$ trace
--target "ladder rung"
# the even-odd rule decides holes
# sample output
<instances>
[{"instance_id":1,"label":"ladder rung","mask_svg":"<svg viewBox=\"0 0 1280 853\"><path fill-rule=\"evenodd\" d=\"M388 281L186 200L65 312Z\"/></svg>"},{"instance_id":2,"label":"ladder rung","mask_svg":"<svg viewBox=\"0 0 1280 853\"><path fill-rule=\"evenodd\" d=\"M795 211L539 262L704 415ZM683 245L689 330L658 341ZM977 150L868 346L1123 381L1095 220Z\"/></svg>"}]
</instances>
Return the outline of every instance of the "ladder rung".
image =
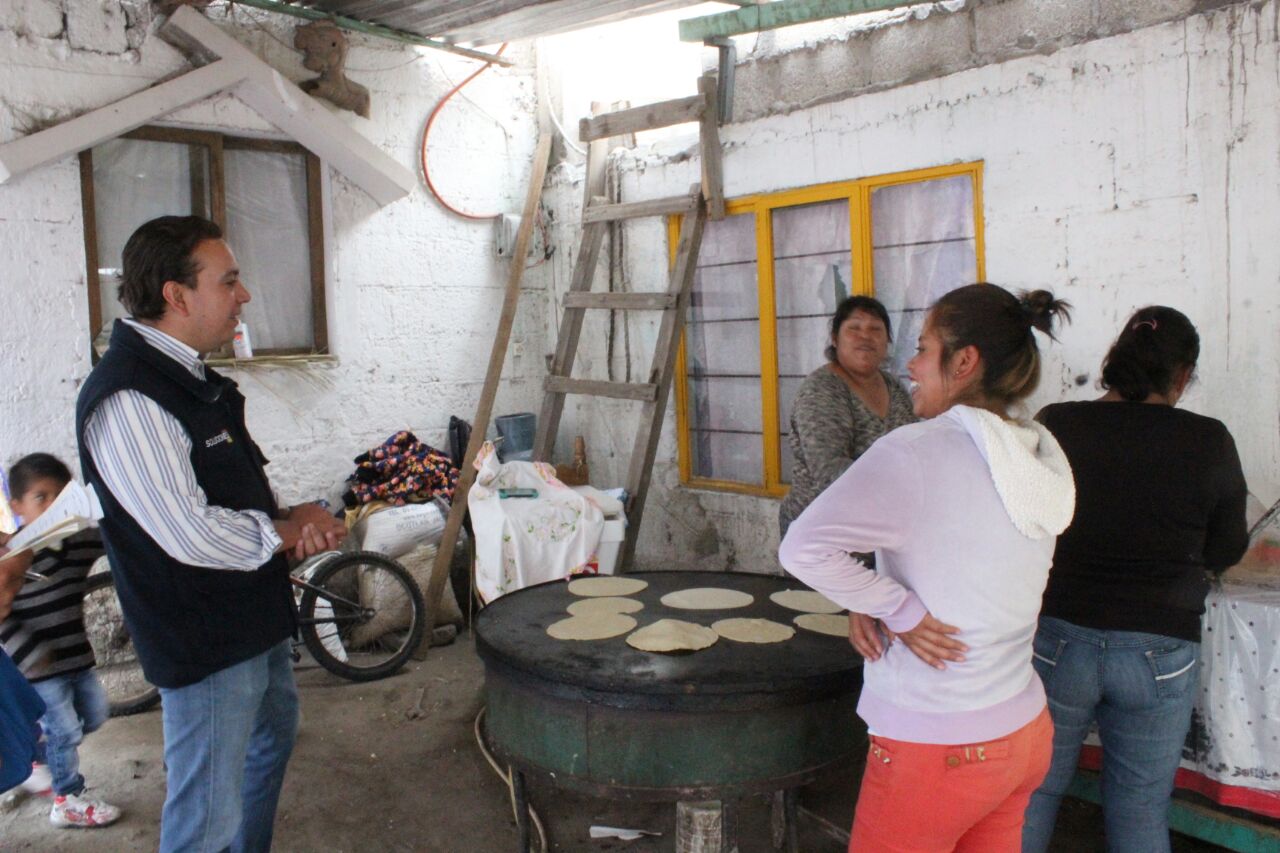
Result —
<instances>
[{"instance_id":1,"label":"ladder rung","mask_svg":"<svg viewBox=\"0 0 1280 853\"><path fill-rule=\"evenodd\" d=\"M657 386L653 384L643 384L612 382L591 380L580 380L562 376L547 376L544 387L548 393L577 394L644 401L652 401L656 399Z\"/></svg>"},{"instance_id":2,"label":"ladder rung","mask_svg":"<svg viewBox=\"0 0 1280 853\"><path fill-rule=\"evenodd\" d=\"M584 142L700 120L705 108L705 100L702 94L681 99L670 100L605 114L591 118L585 118L580 121L579 138Z\"/></svg>"},{"instance_id":3,"label":"ladder rung","mask_svg":"<svg viewBox=\"0 0 1280 853\"><path fill-rule=\"evenodd\" d=\"M611 204L600 204L593 202L583 213L583 224L602 221L612 221L639 217L690 213L696 205L698 199L688 195L648 200Z\"/></svg>"},{"instance_id":4,"label":"ladder rung","mask_svg":"<svg viewBox=\"0 0 1280 853\"><path fill-rule=\"evenodd\" d=\"M656 292L650 293L584 292L571 292L564 294L564 308L576 308L630 310L664 310L675 306L677 298L675 294Z\"/></svg>"}]
</instances>

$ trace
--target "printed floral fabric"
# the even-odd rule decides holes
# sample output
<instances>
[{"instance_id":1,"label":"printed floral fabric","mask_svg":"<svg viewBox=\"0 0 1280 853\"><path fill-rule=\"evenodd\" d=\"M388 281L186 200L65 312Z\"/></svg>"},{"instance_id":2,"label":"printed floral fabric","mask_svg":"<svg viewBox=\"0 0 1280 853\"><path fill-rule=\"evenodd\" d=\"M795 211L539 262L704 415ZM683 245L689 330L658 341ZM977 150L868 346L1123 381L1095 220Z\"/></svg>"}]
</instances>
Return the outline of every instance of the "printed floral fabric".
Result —
<instances>
[{"instance_id":1,"label":"printed floral fabric","mask_svg":"<svg viewBox=\"0 0 1280 853\"><path fill-rule=\"evenodd\" d=\"M377 501L385 501L395 506L429 501L437 497L451 501L459 474L449 456L419 441L411 431L400 431L378 446L355 458L356 470L348 482L350 487L343 500L350 507Z\"/></svg>"}]
</instances>

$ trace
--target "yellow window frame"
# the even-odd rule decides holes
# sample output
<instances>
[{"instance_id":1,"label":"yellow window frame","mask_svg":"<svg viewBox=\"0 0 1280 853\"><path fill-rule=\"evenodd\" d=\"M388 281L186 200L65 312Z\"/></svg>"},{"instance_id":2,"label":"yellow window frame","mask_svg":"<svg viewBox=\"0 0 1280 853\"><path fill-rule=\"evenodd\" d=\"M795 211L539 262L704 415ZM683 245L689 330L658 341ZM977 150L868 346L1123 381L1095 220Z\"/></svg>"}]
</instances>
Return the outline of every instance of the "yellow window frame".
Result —
<instances>
[{"instance_id":1,"label":"yellow window frame","mask_svg":"<svg viewBox=\"0 0 1280 853\"><path fill-rule=\"evenodd\" d=\"M696 488L778 498L786 496L790 486L781 481L782 457L778 388L776 317L772 216L772 210L848 198L850 209L852 279L851 294L875 295L871 215L872 191L884 187L968 175L972 183L977 280L985 281L985 252L982 186L983 162L978 161L905 171L726 200L726 215L754 214L755 224L760 342L763 471L764 483L746 483L693 476L692 467L686 351L686 336L682 333L677 358L676 404L678 459L681 483ZM669 250L673 264L680 226L680 216L671 216L668 221Z\"/></svg>"}]
</instances>

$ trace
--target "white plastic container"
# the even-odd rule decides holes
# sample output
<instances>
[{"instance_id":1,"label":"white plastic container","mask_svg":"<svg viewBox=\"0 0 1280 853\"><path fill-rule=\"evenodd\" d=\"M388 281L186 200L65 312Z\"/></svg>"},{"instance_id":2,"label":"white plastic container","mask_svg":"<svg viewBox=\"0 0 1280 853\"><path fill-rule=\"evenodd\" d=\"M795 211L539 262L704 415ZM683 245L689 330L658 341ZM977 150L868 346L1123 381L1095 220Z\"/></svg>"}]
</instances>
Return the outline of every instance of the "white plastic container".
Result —
<instances>
[{"instance_id":1,"label":"white plastic container","mask_svg":"<svg viewBox=\"0 0 1280 853\"><path fill-rule=\"evenodd\" d=\"M615 573L617 560L621 545L625 537L626 523L625 517L620 513L614 517L606 517L600 543L597 552L597 558L600 574L611 575Z\"/></svg>"},{"instance_id":2,"label":"white plastic container","mask_svg":"<svg viewBox=\"0 0 1280 853\"><path fill-rule=\"evenodd\" d=\"M245 322L241 321L236 326L233 341L233 352L236 359L253 359L253 353L248 326Z\"/></svg>"},{"instance_id":3,"label":"white plastic container","mask_svg":"<svg viewBox=\"0 0 1280 853\"><path fill-rule=\"evenodd\" d=\"M603 575L611 575L615 573L618 556L625 536L627 522L622 502L590 486L576 486L574 490L591 498L601 509L604 515L604 525L599 545L597 549L597 561L599 573Z\"/></svg>"}]
</instances>

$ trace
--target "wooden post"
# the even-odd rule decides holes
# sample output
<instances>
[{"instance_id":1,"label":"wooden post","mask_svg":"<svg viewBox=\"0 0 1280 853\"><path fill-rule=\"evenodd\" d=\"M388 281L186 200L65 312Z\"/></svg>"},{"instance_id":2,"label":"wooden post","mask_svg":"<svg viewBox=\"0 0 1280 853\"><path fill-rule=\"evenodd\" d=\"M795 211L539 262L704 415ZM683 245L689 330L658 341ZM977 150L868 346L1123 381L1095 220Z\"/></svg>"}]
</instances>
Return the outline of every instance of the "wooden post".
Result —
<instances>
[{"instance_id":1,"label":"wooden post","mask_svg":"<svg viewBox=\"0 0 1280 853\"><path fill-rule=\"evenodd\" d=\"M467 508L467 494L477 475L473 464L483 443L491 419L497 391L518 306L521 282L546 175L553 137L544 107L539 114L539 136L533 159L531 176L515 247L509 261L510 265L503 303L482 391L442 539L439 546L426 593L427 611L426 629L415 655L415 659L424 659L429 649L442 594Z\"/></svg>"},{"instance_id":2,"label":"wooden post","mask_svg":"<svg viewBox=\"0 0 1280 853\"><path fill-rule=\"evenodd\" d=\"M726 212L723 179L722 152L718 131L719 126L717 80L709 74L698 79L698 89L705 101L705 107L700 120L700 143L702 191L707 203L709 218L716 221L724 219Z\"/></svg>"}]
</instances>

